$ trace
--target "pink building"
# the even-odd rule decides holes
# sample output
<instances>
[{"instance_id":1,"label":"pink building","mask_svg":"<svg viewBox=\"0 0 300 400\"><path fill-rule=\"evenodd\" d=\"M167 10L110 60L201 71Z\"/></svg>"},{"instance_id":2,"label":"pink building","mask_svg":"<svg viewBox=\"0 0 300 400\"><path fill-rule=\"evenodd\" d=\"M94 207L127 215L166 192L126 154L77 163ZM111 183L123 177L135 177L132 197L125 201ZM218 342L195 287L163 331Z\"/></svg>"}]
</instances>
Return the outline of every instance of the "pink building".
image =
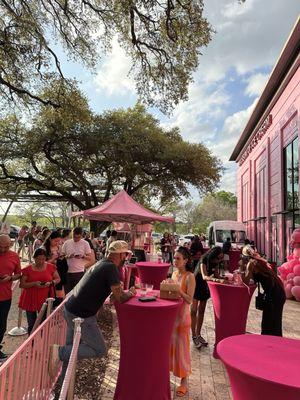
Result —
<instances>
[{"instance_id":1,"label":"pink building","mask_svg":"<svg viewBox=\"0 0 300 400\"><path fill-rule=\"evenodd\" d=\"M292 230L300 225L299 186L299 149L300 113L300 18L297 22L286 43L253 112L232 153L230 160L238 162L237 183L238 209L238 220L245 222L249 239L254 240L259 251L267 255L268 260L281 263L290 252L289 243Z\"/></svg>"}]
</instances>

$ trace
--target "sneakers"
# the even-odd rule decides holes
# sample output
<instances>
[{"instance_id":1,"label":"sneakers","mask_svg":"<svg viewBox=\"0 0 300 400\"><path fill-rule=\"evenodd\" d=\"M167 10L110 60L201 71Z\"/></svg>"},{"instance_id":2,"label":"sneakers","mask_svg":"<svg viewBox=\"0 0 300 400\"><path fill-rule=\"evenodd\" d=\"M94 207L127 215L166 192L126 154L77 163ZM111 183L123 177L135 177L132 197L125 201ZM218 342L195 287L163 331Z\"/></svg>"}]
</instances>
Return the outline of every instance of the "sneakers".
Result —
<instances>
[{"instance_id":1,"label":"sneakers","mask_svg":"<svg viewBox=\"0 0 300 400\"><path fill-rule=\"evenodd\" d=\"M5 362L3 361L7 360L8 356L4 353L1 351L0 352L0 362Z\"/></svg>"},{"instance_id":2,"label":"sneakers","mask_svg":"<svg viewBox=\"0 0 300 400\"><path fill-rule=\"evenodd\" d=\"M193 336L192 339L195 346L195 347L199 349L200 347L201 349L202 344L199 340L197 336Z\"/></svg>"},{"instance_id":3,"label":"sneakers","mask_svg":"<svg viewBox=\"0 0 300 400\"><path fill-rule=\"evenodd\" d=\"M52 379L54 379L55 378L57 374L60 361L59 354L59 348L60 346L56 344L54 344L50 346L49 360L48 367L48 371L51 378Z\"/></svg>"},{"instance_id":4,"label":"sneakers","mask_svg":"<svg viewBox=\"0 0 300 400\"><path fill-rule=\"evenodd\" d=\"M206 346L208 345L208 343L200 334L197 338L198 340L201 344L201 345Z\"/></svg>"}]
</instances>

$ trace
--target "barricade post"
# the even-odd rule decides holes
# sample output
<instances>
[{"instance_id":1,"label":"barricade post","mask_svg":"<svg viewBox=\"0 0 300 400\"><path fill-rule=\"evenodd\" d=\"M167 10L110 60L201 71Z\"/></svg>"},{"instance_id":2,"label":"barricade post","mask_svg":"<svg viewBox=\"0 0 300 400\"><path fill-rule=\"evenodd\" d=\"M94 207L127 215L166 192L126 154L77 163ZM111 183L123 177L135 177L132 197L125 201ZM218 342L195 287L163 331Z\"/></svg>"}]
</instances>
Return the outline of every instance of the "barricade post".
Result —
<instances>
[{"instance_id":1,"label":"barricade post","mask_svg":"<svg viewBox=\"0 0 300 400\"><path fill-rule=\"evenodd\" d=\"M8 333L8 335L13 336L19 336L27 334L27 329L21 326L22 325L22 321L23 311L20 307L19 309L18 316L17 326L11 329Z\"/></svg>"},{"instance_id":2,"label":"barricade post","mask_svg":"<svg viewBox=\"0 0 300 400\"><path fill-rule=\"evenodd\" d=\"M32 334L37 328L40 324L45 313L48 305L46 300L43 304L41 309L38 314L32 330L31 333Z\"/></svg>"},{"instance_id":3,"label":"barricade post","mask_svg":"<svg viewBox=\"0 0 300 400\"><path fill-rule=\"evenodd\" d=\"M74 397L74 392L76 373L76 367L78 348L80 343L81 335L81 325L84 320L80 318L73 319L74 325L74 336L72 349L67 369L65 377L62 386L61 392L58 400L72 400Z\"/></svg>"},{"instance_id":4,"label":"barricade post","mask_svg":"<svg viewBox=\"0 0 300 400\"><path fill-rule=\"evenodd\" d=\"M55 299L53 298L48 298L46 299L47 305L47 316L48 318L51 313L53 309L53 304Z\"/></svg>"},{"instance_id":5,"label":"barricade post","mask_svg":"<svg viewBox=\"0 0 300 400\"><path fill-rule=\"evenodd\" d=\"M11 329L8 333L8 335L13 336L19 336L27 334L27 329L22 327L22 321L23 311L20 307L19 309L18 316L17 326ZM14 280L12 287L12 292L17 288L19 281L19 280L15 281Z\"/></svg>"}]
</instances>

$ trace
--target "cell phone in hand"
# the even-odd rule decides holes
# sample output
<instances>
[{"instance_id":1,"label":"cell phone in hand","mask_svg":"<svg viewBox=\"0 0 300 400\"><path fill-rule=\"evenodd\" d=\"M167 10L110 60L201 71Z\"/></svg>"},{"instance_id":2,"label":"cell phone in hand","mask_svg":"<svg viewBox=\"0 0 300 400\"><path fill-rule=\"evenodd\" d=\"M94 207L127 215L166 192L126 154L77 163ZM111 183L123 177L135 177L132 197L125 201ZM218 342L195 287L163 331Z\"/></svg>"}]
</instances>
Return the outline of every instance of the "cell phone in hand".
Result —
<instances>
[{"instance_id":1,"label":"cell phone in hand","mask_svg":"<svg viewBox=\"0 0 300 400\"><path fill-rule=\"evenodd\" d=\"M41 287L42 286L46 285L47 282L40 282Z\"/></svg>"}]
</instances>

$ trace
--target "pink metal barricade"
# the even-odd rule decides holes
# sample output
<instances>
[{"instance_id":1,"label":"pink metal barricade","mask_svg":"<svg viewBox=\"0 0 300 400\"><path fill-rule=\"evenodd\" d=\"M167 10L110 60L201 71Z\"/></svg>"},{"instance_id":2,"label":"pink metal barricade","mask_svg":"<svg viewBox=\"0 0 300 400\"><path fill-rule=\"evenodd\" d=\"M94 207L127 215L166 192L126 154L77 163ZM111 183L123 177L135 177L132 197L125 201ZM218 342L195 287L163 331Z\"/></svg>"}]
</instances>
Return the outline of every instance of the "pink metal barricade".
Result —
<instances>
[{"instance_id":1,"label":"pink metal barricade","mask_svg":"<svg viewBox=\"0 0 300 400\"><path fill-rule=\"evenodd\" d=\"M84 320L80 318L76 318L73 320L74 324L74 333L73 344L71 353L65 377L62 386L61 392L58 400L65 400L65 399L69 400L73 399L74 395L75 380L76 372L76 367L77 355L80 342L81 338L81 324Z\"/></svg>"},{"instance_id":2,"label":"pink metal barricade","mask_svg":"<svg viewBox=\"0 0 300 400\"><path fill-rule=\"evenodd\" d=\"M0 400L46 400L50 398L51 391L56 381L57 377L52 381L48 373L48 364L50 344L64 344L66 333L66 324L63 315L64 301L36 330L20 347L0 368Z\"/></svg>"}]
</instances>

